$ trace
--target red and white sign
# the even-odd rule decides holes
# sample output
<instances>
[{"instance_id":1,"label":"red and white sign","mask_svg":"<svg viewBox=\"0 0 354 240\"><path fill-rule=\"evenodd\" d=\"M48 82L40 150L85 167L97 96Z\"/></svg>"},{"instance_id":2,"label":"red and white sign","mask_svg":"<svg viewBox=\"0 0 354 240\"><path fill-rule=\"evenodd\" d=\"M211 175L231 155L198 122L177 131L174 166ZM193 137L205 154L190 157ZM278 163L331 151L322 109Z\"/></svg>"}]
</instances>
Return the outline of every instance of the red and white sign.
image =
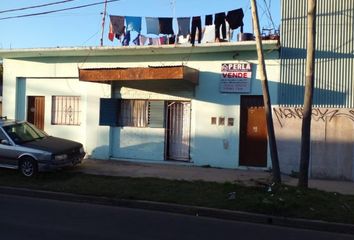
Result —
<instances>
[{"instance_id":1,"label":"red and white sign","mask_svg":"<svg viewBox=\"0 0 354 240\"><path fill-rule=\"evenodd\" d=\"M239 92L243 93L250 92L251 88L252 69L252 65L249 63L223 63L221 67L220 93L221 92L226 93L239 93Z\"/></svg>"}]
</instances>

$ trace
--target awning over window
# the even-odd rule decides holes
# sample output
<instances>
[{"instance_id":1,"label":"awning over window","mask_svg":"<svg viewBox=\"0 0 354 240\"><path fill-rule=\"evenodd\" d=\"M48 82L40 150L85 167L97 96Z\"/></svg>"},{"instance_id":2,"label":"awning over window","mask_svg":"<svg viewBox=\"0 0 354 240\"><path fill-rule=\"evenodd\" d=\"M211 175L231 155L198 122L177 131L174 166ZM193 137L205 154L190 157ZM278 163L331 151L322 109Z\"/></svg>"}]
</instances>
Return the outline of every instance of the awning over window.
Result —
<instances>
[{"instance_id":1,"label":"awning over window","mask_svg":"<svg viewBox=\"0 0 354 240\"><path fill-rule=\"evenodd\" d=\"M139 81L156 80L163 81L170 80L187 81L197 85L199 77L199 71L195 69L184 66L160 66L156 67L136 68L111 68L79 69L79 80L82 81L97 82L101 82L108 83L112 81Z\"/></svg>"}]
</instances>

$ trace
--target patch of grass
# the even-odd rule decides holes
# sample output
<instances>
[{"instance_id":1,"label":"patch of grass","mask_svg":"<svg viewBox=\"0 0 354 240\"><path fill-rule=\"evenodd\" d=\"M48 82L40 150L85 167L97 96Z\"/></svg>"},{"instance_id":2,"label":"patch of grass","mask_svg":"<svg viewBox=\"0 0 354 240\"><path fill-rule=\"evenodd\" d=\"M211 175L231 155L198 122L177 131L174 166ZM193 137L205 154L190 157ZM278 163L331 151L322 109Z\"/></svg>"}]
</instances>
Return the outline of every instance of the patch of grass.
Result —
<instances>
[{"instance_id":1,"label":"patch of grass","mask_svg":"<svg viewBox=\"0 0 354 240\"><path fill-rule=\"evenodd\" d=\"M354 224L354 196L343 195L336 193L329 193L317 190L309 189L300 189L295 187L283 186L273 187L271 191L266 187L248 187L233 183L220 183L197 181L190 182L188 181L170 180L154 178L141 178L119 177L101 176L65 171L46 173L42 173L38 177L31 179L26 178L11 170L0 170L0 185L5 186L18 187L80 194L96 196L102 196L117 199L123 199L144 200L225 209L243 211L281 216L321 220L333 222L348 223Z\"/></svg>"}]
</instances>

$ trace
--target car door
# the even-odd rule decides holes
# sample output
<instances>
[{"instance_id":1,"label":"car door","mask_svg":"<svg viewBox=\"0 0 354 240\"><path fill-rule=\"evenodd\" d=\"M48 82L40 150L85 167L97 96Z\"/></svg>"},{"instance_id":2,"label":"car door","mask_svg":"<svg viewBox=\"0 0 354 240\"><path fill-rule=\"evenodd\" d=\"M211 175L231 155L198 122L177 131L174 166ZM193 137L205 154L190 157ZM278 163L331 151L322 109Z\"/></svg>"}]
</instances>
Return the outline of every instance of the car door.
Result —
<instances>
[{"instance_id":1,"label":"car door","mask_svg":"<svg viewBox=\"0 0 354 240\"><path fill-rule=\"evenodd\" d=\"M10 167L14 167L14 168L18 166L18 162L17 157L18 157L18 153L16 150L16 146L14 146L8 137L4 132L3 129L0 129L0 166Z\"/></svg>"}]
</instances>

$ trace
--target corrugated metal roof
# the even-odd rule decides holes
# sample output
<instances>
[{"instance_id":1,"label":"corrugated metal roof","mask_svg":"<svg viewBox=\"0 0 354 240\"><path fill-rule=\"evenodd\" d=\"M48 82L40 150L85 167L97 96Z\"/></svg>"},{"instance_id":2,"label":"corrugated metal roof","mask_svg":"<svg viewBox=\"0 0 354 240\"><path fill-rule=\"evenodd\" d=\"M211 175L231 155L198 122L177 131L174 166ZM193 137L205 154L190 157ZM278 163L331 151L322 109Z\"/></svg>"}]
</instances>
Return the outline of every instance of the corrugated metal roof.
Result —
<instances>
[{"instance_id":1,"label":"corrugated metal roof","mask_svg":"<svg viewBox=\"0 0 354 240\"><path fill-rule=\"evenodd\" d=\"M170 80L187 81L194 84L198 84L199 76L199 71L195 69L185 66L167 66L157 67L159 66L151 67L117 68L97 68L79 69L79 79L82 81L100 82L123 81L143 81L156 80L163 81Z\"/></svg>"},{"instance_id":2,"label":"corrugated metal roof","mask_svg":"<svg viewBox=\"0 0 354 240\"><path fill-rule=\"evenodd\" d=\"M348 0L346 1L317 1L317 7L316 40L316 54L315 77L314 106L323 107L354 107L354 86L353 82L354 50L353 18L354 14L354 0ZM298 106L303 104L304 94L306 54L307 14L307 0L282 0L282 7L281 42L281 69L279 99L281 105L287 105Z\"/></svg>"}]
</instances>

